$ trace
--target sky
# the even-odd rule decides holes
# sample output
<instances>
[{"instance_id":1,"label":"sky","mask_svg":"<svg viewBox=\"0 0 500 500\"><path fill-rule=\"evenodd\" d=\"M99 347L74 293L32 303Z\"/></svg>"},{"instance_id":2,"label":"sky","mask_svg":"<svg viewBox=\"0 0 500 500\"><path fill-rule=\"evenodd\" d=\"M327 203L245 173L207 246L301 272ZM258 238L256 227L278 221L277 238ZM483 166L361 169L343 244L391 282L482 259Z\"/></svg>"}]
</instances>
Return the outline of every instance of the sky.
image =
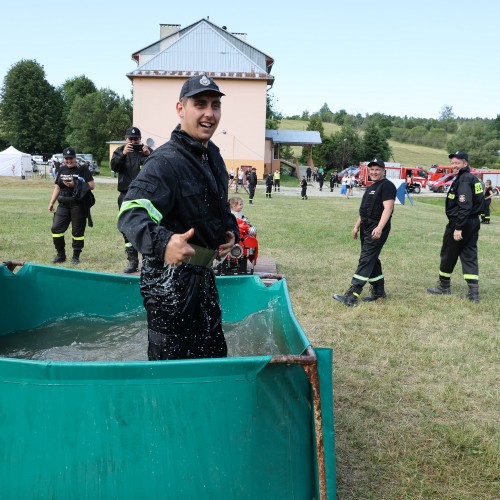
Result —
<instances>
[{"instance_id":1,"label":"sky","mask_svg":"<svg viewBox=\"0 0 500 500\"><path fill-rule=\"evenodd\" d=\"M131 54L159 40L159 24L180 24L182 28L207 17L211 22L232 32L246 33L248 43L275 60L271 73L276 79L271 92L275 110L287 116L317 111L326 103L332 112L343 109L352 114L384 113L388 115L438 118L443 106L451 106L456 117L496 118L500 109L500 0L422 0L415 2L388 0L309 0L305 2L286 2L255 0L247 3L222 0L181 2L149 0L145 2L126 0L82 0L3 2L0 25L0 80L1 84L12 65L23 59L35 60L44 67L47 81L57 87L69 78L85 74L99 88L109 88L118 94L130 98L131 82L125 75L137 67Z\"/></svg>"}]
</instances>

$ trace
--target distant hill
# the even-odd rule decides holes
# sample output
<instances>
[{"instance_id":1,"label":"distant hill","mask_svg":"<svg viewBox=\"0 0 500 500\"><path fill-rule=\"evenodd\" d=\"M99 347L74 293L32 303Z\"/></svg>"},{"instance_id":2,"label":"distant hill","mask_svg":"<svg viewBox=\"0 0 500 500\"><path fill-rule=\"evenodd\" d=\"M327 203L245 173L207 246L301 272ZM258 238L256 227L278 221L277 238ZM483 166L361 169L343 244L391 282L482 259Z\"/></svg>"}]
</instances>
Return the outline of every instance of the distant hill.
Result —
<instances>
[{"instance_id":1,"label":"distant hill","mask_svg":"<svg viewBox=\"0 0 500 500\"><path fill-rule=\"evenodd\" d=\"M396 141L388 140L393 152L393 158L386 160L401 163L408 166L421 166L427 169L433 164L449 165L448 153L442 149L433 148L410 144L402 143ZM280 124L280 129L285 130L306 130L308 125L307 121L283 119ZM325 134L329 135L340 130L340 126L330 123L323 124ZM296 149L294 147L295 152L300 155L300 147Z\"/></svg>"}]
</instances>

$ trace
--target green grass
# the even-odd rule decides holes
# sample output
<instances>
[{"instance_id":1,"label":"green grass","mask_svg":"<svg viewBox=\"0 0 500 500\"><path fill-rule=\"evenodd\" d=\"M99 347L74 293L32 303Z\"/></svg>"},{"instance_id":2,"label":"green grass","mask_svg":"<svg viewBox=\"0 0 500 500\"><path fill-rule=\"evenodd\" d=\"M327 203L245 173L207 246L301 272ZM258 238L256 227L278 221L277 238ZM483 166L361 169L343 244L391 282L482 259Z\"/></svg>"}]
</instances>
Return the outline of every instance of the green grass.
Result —
<instances>
[{"instance_id":1,"label":"green grass","mask_svg":"<svg viewBox=\"0 0 500 500\"><path fill-rule=\"evenodd\" d=\"M387 160L392 162L401 163L407 166L421 166L428 170L432 164L449 164L448 154L445 150L410 144L405 144L390 140L389 143L392 149L393 157ZM306 130L308 125L307 121L283 119L280 124L280 129L285 130ZM325 136L340 131L341 127L337 125L329 123L323 123ZM294 147L294 154L300 156L301 152L301 147Z\"/></svg>"},{"instance_id":2,"label":"green grass","mask_svg":"<svg viewBox=\"0 0 500 500\"><path fill-rule=\"evenodd\" d=\"M430 296L425 289L436 284L441 240L446 222L441 199L436 202L414 196L415 205L396 206L392 231L381 257L387 284L388 299L350 309L332 300L332 293L345 291L356 266L360 244L349 236L359 205L359 196L348 201L343 198L311 198L306 202L292 196L275 196L269 201L259 185L254 206L246 205L244 211L257 228L261 256L276 258L278 271L286 275L295 314L313 345L334 348L334 391L338 494L340 499L500 499L500 402L499 281L500 198L494 200L491 225L481 227L479 245L481 303L476 305L462 300L459 296L466 288L458 265L452 277L454 295L445 297ZM53 183L43 179L14 180L0 178L2 224L0 228L0 260L17 259L48 264L55 253L50 235L51 215L46 211ZM116 228L117 198L116 186L97 183L95 193L97 202L93 210L95 227L86 231L86 245L79 269L119 273L124 265L123 241Z\"/></svg>"}]
</instances>

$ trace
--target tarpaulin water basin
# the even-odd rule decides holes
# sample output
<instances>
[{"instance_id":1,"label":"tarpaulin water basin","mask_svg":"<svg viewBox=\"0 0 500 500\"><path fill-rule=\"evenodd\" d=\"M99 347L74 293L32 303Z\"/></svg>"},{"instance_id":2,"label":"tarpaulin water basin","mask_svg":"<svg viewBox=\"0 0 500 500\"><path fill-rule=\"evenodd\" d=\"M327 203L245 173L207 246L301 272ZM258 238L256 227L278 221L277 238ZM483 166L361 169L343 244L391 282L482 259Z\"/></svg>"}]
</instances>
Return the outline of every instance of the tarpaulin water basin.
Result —
<instances>
[{"instance_id":1,"label":"tarpaulin water basin","mask_svg":"<svg viewBox=\"0 0 500 500\"><path fill-rule=\"evenodd\" d=\"M0 494L2 499L40 498L63 499L316 499L335 498L335 465L333 432L332 353L330 349L313 349L293 313L285 279L267 288L257 276L217 277L224 321L246 321L247 317L272 305L274 322L279 325L286 351L278 354L178 361L71 362L0 357ZM108 318L138 311L142 308L138 277L88 272L27 263L15 272L0 265L0 347L3 339L71 315Z\"/></svg>"}]
</instances>

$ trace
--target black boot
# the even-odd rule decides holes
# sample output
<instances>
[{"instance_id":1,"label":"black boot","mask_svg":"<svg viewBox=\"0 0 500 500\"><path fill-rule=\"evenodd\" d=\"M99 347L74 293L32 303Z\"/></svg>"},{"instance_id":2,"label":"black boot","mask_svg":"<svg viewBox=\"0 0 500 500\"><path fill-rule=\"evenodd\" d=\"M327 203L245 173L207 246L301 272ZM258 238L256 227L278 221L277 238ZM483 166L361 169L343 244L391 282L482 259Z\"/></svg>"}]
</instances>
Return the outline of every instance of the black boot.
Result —
<instances>
[{"instance_id":1,"label":"black boot","mask_svg":"<svg viewBox=\"0 0 500 500\"><path fill-rule=\"evenodd\" d=\"M479 293L479 286L476 282L476 284L468 283L468 292L467 294L463 294L462 293L461 298L466 299L474 303L478 303L480 302Z\"/></svg>"},{"instance_id":2,"label":"black boot","mask_svg":"<svg viewBox=\"0 0 500 500\"><path fill-rule=\"evenodd\" d=\"M61 253L59 251L52 261L52 263L56 264L57 263L61 263L66 261L66 257L65 253Z\"/></svg>"},{"instance_id":3,"label":"black boot","mask_svg":"<svg viewBox=\"0 0 500 500\"><path fill-rule=\"evenodd\" d=\"M138 256L138 252L132 247L128 247L127 246L126 251L128 262L128 266L123 269L123 273L134 273L138 271L139 263Z\"/></svg>"},{"instance_id":4,"label":"black boot","mask_svg":"<svg viewBox=\"0 0 500 500\"><path fill-rule=\"evenodd\" d=\"M332 298L342 303L346 306L350 307L354 307L358 305L358 300L361 292L363 288L358 285L351 285L344 295L334 294Z\"/></svg>"},{"instance_id":5,"label":"black boot","mask_svg":"<svg viewBox=\"0 0 500 500\"><path fill-rule=\"evenodd\" d=\"M385 292L384 286L384 282L385 281L381 280L378 282L374 282L376 283L371 284L371 294L368 296L363 298L362 301L366 302L375 301L382 298L386 298L387 296Z\"/></svg>"},{"instance_id":6,"label":"black boot","mask_svg":"<svg viewBox=\"0 0 500 500\"><path fill-rule=\"evenodd\" d=\"M439 283L436 287L432 287L427 289L428 293L442 295L450 295L451 293L451 280L448 278L446 279L440 276L439 279Z\"/></svg>"},{"instance_id":7,"label":"black boot","mask_svg":"<svg viewBox=\"0 0 500 500\"><path fill-rule=\"evenodd\" d=\"M82 250L74 250L73 252L72 261L71 259L72 264L76 265L80 264L80 260L79 259L81 251Z\"/></svg>"}]
</instances>

